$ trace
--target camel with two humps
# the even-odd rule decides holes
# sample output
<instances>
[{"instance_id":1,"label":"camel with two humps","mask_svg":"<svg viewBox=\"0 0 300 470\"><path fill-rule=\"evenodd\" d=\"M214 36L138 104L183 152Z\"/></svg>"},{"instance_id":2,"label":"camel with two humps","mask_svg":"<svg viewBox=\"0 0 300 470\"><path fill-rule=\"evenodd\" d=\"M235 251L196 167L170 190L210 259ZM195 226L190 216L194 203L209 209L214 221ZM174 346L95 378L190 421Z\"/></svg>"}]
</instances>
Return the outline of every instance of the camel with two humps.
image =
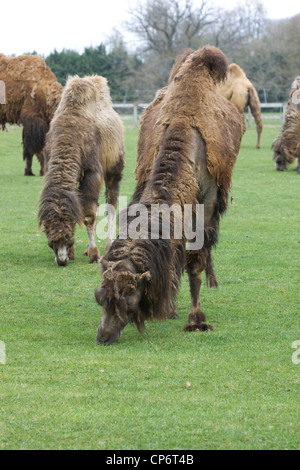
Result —
<instances>
[{"instance_id":1,"label":"camel with two humps","mask_svg":"<svg viewBox=\"0 0 300 470\"><path fill-rule=\"evenodd\" d=\"M204 246L196 251L186 249L187 240L183 225L181 238L174 238L174 228L177 215L170 217L170 239L163 238L161 218L158 239L151 238L150 223L148 227L148 237L138 238L117 238L102 260L103 280L95 294L97 302L102 306L102 318L97 334L97 343L110 344L117 341L128 323L133 323L139 331L143 331L145 320L172 318L176 316L175 302L184 268L188 272L191 297L191 306L185 331L212 330L200 305L201 274L205 270L209 286L216 286L217 282L212 268L211 249L217 242L220 216L226 211L233 167L237 157L244 129L242 118L235 106L218 93L218 84L226 78L228 64L225 56L218 48L205 47L196 51L189 51L177 61L172 71L168 85L158 93L154 101L146 110L141 123L137 162L137 183L132 202L127 209L127 225L132 223L131 209L137 202L147 209L150 221L152 205L175 205L184 211L185 205L192 205L194 217L197 205L204 204Z\"/></svg>"},{"instance_id":2,"label":"camel with two humps","mask_svg":"<svg viewBox=\"0 0 300 470\"><path fill-rule=\"evenodd\" d=\"M52 121L46 140L45 152L46 164L46 170L43 187L40 198L39 223L44 229L48 240L48 244L54 251L57 264L61 266L67 266L69 259L74 259L74 236L76 223L86 226L89 240L85 253L89 258L90 263L99 262L100 258L100 253L95 241L98 203L99 195L104 180L105 188L106 203L116 209L124 164L124 146L123 125L121 119L113 109L109 89L106 78L95 75L82 78L76 77L69 77L62 95L61 101ZM107 250L112 242L112 227L108 227Z\"/></svg>"}]
</instances>

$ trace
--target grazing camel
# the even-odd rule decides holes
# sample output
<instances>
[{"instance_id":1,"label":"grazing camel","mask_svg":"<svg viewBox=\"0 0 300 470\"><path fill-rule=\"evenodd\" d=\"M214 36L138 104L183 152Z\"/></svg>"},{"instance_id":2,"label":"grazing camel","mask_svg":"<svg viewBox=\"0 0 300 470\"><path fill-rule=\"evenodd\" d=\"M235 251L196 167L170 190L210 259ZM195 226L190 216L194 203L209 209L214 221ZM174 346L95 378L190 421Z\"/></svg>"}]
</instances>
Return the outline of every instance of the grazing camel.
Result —
<instances>
[{"instance_id":1,"label":"grazing camel","mask_svg":"<svg viewBox=\"0 0 300 470\"><path fill-rule=\"evenodd\" d=\"M89 238L89 242L85 254L89 256L90 263L100 261L100 254L95 242L96 218L100 190L104 179L106 190L106 202L116 208L124 163L124 148L123 125L121 119L113 109L107 80L103 77L94 75L82 78L76 77L69 77L63 92L60 104L57 109L47 135L45 148L46 170L44 185L40 198L39 224L44 226L49 246L53 249L58 266L66 266L69 259L74 259L74 234L76 222L86 226ZM110 246L112 232L109 226L107 248Z\"/></svg>"},{"instance_id":2,"label":"grazing camel","mask_svg":"<svg viewBox=\"0 0 300 470\"><path fill-rule=\"evenodd\" d=\"M300 76L297 76L292 85L287 106L286 107L284 121L282 130L272 144L272 148L274 152L274 158L277 172L287 170L287 165L292 163L298 158L297 172L300 174Z\"/></svg>"},{"instance_id":3,"label":"grazing camel","mask_svg":"<svg viewBox=\"0 0 300 470\"><path fill-rule=\"evenodd\" d=\"M223 53L215 47L205 47L196 51L189 51L177 61L172 71L168 86L159 92L154 101L145 111L140 130L137 164L137 184L132 202L127 209L127 224L128 234L135 218L131 211L137 204L146 209L147 229L141 238L130 237L124 238L118 237L102 260L103 280L95 295L97 301L102 307L102 318L97 334L97 343L110 344L117 341L128 323L132 323L142 332L146 320L176 317L175 299L178 292L182 272L186 269L189 277L191 297L191 306L185 331L213 329L206 322L206 317L200 307L199 295L201 284L201 272L206 271L209 286L216 286L217 282L212 268L211 249L217 242L220 216L226 211L233 167L237 157L244 129L242 117L235 106L218 93L218 84L225 79L227 72L227 60ZM193 210L193 220L197 220L197 208L204 203L204 245L196 250L186 249L186 242L193 240L186 235L186 224L180 221L181 232L179 237L174 235L181 215L189 205ZM158 222L159 230L158 237L152 237L153 206L176 208L169 218L170 237L163 237L163 214L159 215Z\"/></svg>"},{"instance_id":4,"label":"grazing camel","mask_svg":"<svg viewBox=\"0 0 300 470\"><path fill-rule=\"evenodd\" d=\"M257 135L257 141L256 148L260 149L260 140L263 127L261 117L261 110L259 98L255 88L248 78L243 70L236 64L233 63L229 65L229 71L227 79L224 83L220 84L219 91L223 96L229 100L236 106L240 113L244 116L245 108L249 106L256 123Z\"/></svg>"},{"instance_id":5,"label":"grazing camel","mask_svg":"<svg viewBox=\"0 0 300 470\"><path fill-rule=\"evenodd\" d=\"M5 83L6 93L6 103L0 107L0 124L4 131L6 123L13 124L21 124L23 127L22 133L23 153L23 158L26 162L24 175L29 176L33 176L32 167L32 162L33 156L35 153L40 163L40 175L44 174L44 159L43 150L45 143L45 137L49 129L50 122L59 103L63 87L57 80L55 76L46 64L43 58L37 55L23 55L16 57L7 57L0 53L0 80Z\"/></svg>"}]
</instances>

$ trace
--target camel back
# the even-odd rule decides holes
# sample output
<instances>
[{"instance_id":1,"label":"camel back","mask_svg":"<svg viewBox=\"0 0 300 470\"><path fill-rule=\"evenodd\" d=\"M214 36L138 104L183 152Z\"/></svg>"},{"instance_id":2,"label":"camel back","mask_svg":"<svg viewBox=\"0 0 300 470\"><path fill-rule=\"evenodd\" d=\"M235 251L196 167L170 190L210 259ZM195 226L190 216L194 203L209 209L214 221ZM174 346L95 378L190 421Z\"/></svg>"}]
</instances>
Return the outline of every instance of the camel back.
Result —
<instances>
[{"instance_id":1,"label":"camel back","mask_svg":"<svg viewBox=\"0 0 300 470\"><path fill-rule=\"evenodd\" d=\"M6 91L6 106L0 109L0 120L12 123L19 123L21 119L21 113L27 115L36 113L41 115L50 121L61 96L62 86L58 83L54 74L46 64L43 58L37 55L24 55L17 57L7 57L1 54L0 57L0 79L5 83Z\"/></svg>"}]
</instances>

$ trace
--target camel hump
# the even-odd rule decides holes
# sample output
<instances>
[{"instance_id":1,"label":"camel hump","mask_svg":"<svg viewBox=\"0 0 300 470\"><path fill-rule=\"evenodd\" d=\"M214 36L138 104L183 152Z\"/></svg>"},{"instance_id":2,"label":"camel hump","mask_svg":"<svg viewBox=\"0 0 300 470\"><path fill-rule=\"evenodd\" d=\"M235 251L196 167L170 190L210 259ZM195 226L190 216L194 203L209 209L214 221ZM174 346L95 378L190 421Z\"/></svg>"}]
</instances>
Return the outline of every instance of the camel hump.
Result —
<instances>
[{"instance_id":1,"label":"camel hump","mask_svg":"<svg viewBox=\"0 0 300 470\"><path fill-rule=\"evenodd\" d=\"M91 101L95 100L97 95L97 89L93 81L86 77L82 78L76 75L74 76L69 76L63 92L62 101L66 100L70 105L84 105Z\"/></svg>"},{"instance_id":2,"label":"camel hump","mask_svg":"<svg viewBox=\"0 0 300 470\"><path fill-rule=\"evenodd\" d=\"M194 54L192 59L195 65L201 65L206 67L211 75L215 82L221 82L225 80L227 75L228 69L228 61L224 53L219 49L215 47L211 46L205 46Z\"/></svg>"}]
</instances>

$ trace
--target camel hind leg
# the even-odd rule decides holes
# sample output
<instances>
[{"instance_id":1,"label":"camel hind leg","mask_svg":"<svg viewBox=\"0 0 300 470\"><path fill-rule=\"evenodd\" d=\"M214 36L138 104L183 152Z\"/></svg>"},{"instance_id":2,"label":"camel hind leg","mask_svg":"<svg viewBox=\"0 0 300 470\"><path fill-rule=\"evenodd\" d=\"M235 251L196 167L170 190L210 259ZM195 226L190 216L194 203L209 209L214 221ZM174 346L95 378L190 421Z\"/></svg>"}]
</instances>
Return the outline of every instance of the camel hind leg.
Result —
<instances>
[{"instance_id":1,"label":"camel hind leg","mask_svg":"<svg viewBox=\"0 0 300 470\"><path fill-rule=\"evenodd\" d=\"M44 174L44 168L45 164L44 159L44 153L42 149L40 152L36 152L36 155L38 160L40 164L40 176L43 176Z\"/></svg>"},{"instance_id":2,"label":"camel hind leg","mask_svg":"<svg viewBox=\"0 0 300 470\"><path fill-rule=\"evenodd\" d=\"M21 121L23 125L22 135L23 151L23 158L26 162L26 165L24 173L25 176L34 176L32 169L32 163L33 155L36 154L41 166L40 175L44 174L43 173L44 165L44 159L43 150L45 143L45 138L49 128L47 123L42 117L38 115L29 116L21 115Z\"/></svg>"},{"instance_id":3,"label":"camel hind leg","mask_svg":"<svg viewBox=\"0 0 300 470\"><path fill-rule=\"evenodd\" d=\"M213 330L213 326L206 324L206 315L202 312L200 304L200 289L202 284L201 275L205 268L205 262L202 250L194 252L192 251L187 251L186 265L186 269L189 279L191 299L191 308L188 317L188 325L185 326L184 331L204 331ZM213 282L212 286L216 287L217 283L211 263L211 259L209 255L209 264L206 271L210 273L210 279L206 282Z\"/></svg>"},{"instance_id":4,"label":"camel hind leg","mask_svg":"<svg viewBox=\"0 0 300 470\"><path fill-rule=\"evenodd\" d=\"M217 243L219 220L220 216L219 212L218 187L215 180L208 172L206 158L206 148L205 143L200 133L194 131L194 150L193 155L195 162L195 175L198 181L199 191L197 197L199 203L204 205L204 245L199 251L186 250L186 264L185 268L189 278L191 301L191 308L188 317L188 323L183 331L191 331L200 330L202 331L213 330L211 325L206 324L206 317L200 307L200 291L202 283L201 274L205 269L206 275L206 282L209 287L217 287L217 281L213 270L211 254L212 247Z\"/></svg>"},{"instance_id":5,"label":"camel hind leg","mask_svg":"<svg viewBox=\"0 0 300 470\"><path fill-rule=\"evenodd\" d=\"M99 168L95 170L88 170L85 172L80 184L79 189L83 211L84 223L87 229L89 240L86 251L85 251L84 255L89 256L89 263L100 262L100 252L96 245L95 238L96 234L97 214L98 202L102 181L102 174Z\"/></svg>"},{"instance_id":6,"label":"camel hind leg","mask_svg":"<svg viewBox=\"0 0 300 470\"><path fill-rule=\"evenodd\" d=\"M32 165L33 155L32 153L28 151L28 150L24 145L23 152L23 160L25 160L26 164L24 172L24 176L35 176L33 172L32 171Z\"/></svg>"}]
</instances>

